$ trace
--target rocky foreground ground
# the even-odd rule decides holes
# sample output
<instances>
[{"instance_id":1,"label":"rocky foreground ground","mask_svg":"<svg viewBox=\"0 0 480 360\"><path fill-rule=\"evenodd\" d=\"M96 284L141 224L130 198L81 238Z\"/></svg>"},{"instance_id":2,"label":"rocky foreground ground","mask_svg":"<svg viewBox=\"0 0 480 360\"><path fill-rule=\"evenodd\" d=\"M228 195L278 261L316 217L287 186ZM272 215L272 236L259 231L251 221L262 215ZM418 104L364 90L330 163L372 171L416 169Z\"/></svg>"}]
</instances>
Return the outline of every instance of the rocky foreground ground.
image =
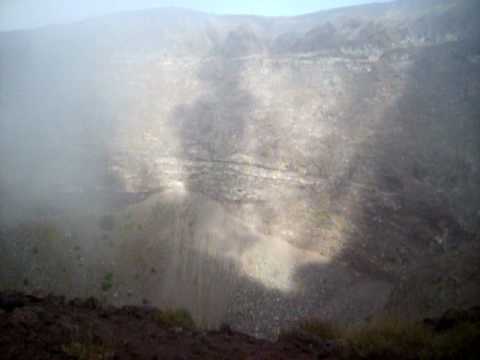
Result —
<instances>
[{"instance_id":1,"label":"rocky foreground ground","mask_svg":"<svg viewBox=\"0 0 480 360\"><path fill-rule=\"evenodd\" d=\"M162 311L147 305L142 307L128 306L119 308L101 304L94 298L69 300L58 296L37 296L20 293L0 293L0 353L2 359L332 359L377 359L379 354L354 352L358 349L367 350L372 343L383 346L390 343L370 334L368 342L362 341L363 346L348 350L344 339L326 340L312 329L316 326L286 332L275 342L266 341L233 331L226 325L215 331L197 330L187 313L179 311ZM443 353L413 354L407 349L393 358L402 359L457 359L460 353L463 359L474 359L480 338L479 326L480 320L480 308L474 308L468 311L450 311L440 318L427 320L421 325L440 335L457 328L453 336L438 335L434 341L442 339L441 348ZM418 345L403 338L402 342L414 348ZM392 358L386 349L382 349L388 360ZM397 346L397 341L392 341L390 346Z\"/></svg>"},{"instance_id":2,"label":"rocky foreground ground","mask_svg":"<svg viewBox=\"0 0 480 360\"><path fill-rule=\"evenodd\" d=\"M258 339L232 331L226 326L217 331L206 331L194 330L187 321L178 320L178 314L171 318L151 306L118 308L100 305L95 299L65 301L65 298L52 296L40 297L16 293L0 295L0 353L2 359L293 359L325 358L333 353L334 343L306 335L282 339L274 343Z\"/></svg>"}]
</instances>

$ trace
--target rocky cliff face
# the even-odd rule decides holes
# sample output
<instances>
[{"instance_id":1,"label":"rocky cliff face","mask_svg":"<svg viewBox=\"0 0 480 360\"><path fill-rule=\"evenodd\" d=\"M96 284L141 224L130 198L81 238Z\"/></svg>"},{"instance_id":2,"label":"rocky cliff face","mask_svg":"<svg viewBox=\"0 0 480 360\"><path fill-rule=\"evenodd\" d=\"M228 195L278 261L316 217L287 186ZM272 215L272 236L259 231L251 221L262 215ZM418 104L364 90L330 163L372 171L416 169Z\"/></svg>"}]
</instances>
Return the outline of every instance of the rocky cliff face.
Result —
<instances>
[{"instance_id":1,"label":"rocky cliff face","mask_svg":"<svg viewBox=\"0 0 480 360\"><path fill-rule=\"evenodd\" d=\"M104 274L114 274L114 288L102 291L109 300L124 303L148 299L160 305L182 305L193 311L195 317L209 326L228 320L240 329L269 336L281 325L303 317L359 319L392 303L398 309L413 272L416 284L422 284L420 268L446 256L453 268L468 253L461 294L450 286L448 299L416 307L424 297L407 306L413 316L435 313L449 306L466 306L479 301L475 267L480 215L480 103L480 28L476 15L480 9L477 1L402 1L387 4L363 6L288 18L262 18L242 16L217 16L177 10L162 10L110 16L82 23L0 35L0 115L0 181L5 225L0 244L5 268L0 275L8 287L37 287L82 294L100 292ZM60 265L39 257L44 253L57 253ZM439 278L450 282L450 265Z\"/></svg>"}]
</instances>

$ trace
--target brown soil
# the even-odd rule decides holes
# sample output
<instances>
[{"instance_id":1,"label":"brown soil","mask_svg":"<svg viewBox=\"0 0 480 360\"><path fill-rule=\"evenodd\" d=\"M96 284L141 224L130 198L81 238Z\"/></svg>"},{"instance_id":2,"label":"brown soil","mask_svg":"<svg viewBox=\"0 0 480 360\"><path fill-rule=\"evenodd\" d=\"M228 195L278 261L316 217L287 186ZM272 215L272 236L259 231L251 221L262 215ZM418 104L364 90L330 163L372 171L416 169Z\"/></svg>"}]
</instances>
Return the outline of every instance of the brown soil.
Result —
<instances>
[{"instance_id":1,"label":"brown soil","mask_svg":"<svg viewBox=\"0 0 480 360\"><path fill-rule=\"evenodd\" d=\"M157 359L305 359L332 358L335 351L335 344L298 332L293 335L280 337L277 342L266 341L233 331L226 326L217 331L205 331L188 329L177 326L168 326L159 321L160 310L149 306L137 307L129 306L118 308L101 304L93 298L83 300L75 299L67 302L64 297L52 296L36 296L17 293L0 293L0 354L2 359Z\"/></svg>"}]
</instances>

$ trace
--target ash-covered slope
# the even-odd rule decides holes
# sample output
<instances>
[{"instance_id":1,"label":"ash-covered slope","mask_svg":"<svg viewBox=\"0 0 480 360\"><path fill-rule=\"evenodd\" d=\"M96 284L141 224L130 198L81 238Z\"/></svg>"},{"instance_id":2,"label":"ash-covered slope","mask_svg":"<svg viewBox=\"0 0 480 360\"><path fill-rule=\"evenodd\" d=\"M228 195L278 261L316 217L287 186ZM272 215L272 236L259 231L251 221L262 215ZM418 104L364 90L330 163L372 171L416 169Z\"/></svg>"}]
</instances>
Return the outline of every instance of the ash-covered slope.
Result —
<instances>
[{"instance_id":1,"label":"ash-covered slope","mask_svg":"<svg viewBox=\"0 0 480 360\"><path fill-rule=\"evenodd\" d=\"M477 254L480 195L480 131L479 122L480 48L479 3L473 0L405 1L363 6L287 18L266 18L246 16L218 16L173 9L113 15L77 24L0 34L0 150L3 229L0 255L3 265L0 276L5 287L45 288L74 295L101 294L116 303L140 302L144 297L158 305L179 305L189 308L198 321L211 326L227 320L239 329L270 337L282 325L303 317L333 318L348 321L362 318L388 304L400 304L394 289L401 281L404 290L414 270L446 256L455 268L455 254ZM450 306L474 305L479 300L473 255L458 281L467 291L456 292L451 286L434 286L431 293L449 288L448 300L417 307L408 305L413 316L436 313ZM449 281L451 269L442 269L439 284ZM421 283L421 270L414 275L415 284Z\"/></svg>"}]
</instances>

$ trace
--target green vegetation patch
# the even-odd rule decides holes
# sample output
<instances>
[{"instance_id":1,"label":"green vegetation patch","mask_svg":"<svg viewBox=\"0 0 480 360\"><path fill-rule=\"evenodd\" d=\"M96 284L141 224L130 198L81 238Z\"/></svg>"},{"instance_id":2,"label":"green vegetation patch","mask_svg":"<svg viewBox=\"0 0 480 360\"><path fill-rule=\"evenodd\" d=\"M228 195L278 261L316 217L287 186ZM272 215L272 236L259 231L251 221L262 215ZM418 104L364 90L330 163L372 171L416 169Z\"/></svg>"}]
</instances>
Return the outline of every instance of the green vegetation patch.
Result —
<instances>
[{"instance_id":1,"label":"green vegetation patch","mask_svg":"<svg viewBox=\"0 0 480 360\"><path fill-rule=\"evenodd\" d=\"M32 238L41 242L49 243L62 238L62 234L60 230L53 224L45 222L46 223L28 223L19 225L18 230L20 234L27 237Z\"/></svg>"},{"instance_id":2,"label":"green vegetation patch","mask_svg":"<svg viewBox=\"0 0 480 360\"><path fill-rule=\"evenodd\" d=\"M409 322L398 317L390 316L372 319L368 324L350 327L344 330L343 337L348 345L349 358L360 359L427 359L432 342L433 336L432 332L420 323Z\"/></svg>"},{"instance_id":3,"label":"green vegetation patch","mask_svg":"<svg viewBox=\"0 0 480 360\"><path fill-rule=\"evenodd\" d=\"M341 346L338 355L340 359L351 360L362 359L377 360L453 360L457 359L468 360L478 359L480 352L480 323L462 323L448 330L442 331L436 331L420 322L408 321L398 316L388 315L372 319L368 323L345 326L340 326L325 322L312 320L300 323L294 331L306 332L326 340L336 340Z\"/></svg>"},{"instance_id":4,"label":"green vegetation patch","mask_svg":"<svg viewBox=\"0 0 480 360\"><path fill-rule=\"evenodd\" d=\"M154 314L154 318L157 323L163 327L180 327L186 329L195 329L195 324L192 317L188 311L184 309L176 309L174 310L162 310L164 311L159 310Z\"/></svg>"},{"instance_id":5,"label":"green vegetation patch","mask_svg":"<svg viewBox=\"0 0 480 360\"><path fill-rule=\"evenodd\" d=\"M287 335L292 332L298 331L298 330L314 335L323 339L337 339L341 338L342 334L342 329L336 325L331 322L318 320L306 320L299 323L295 328L288 331L281 335Z\"/></svg>"},{"instance_id":6,"label":"green vegetation patch","mask_svg":"<svg viewBox=\"0 0 480 360\"><path fill-rule=\"evenodd\" d=\"M106 273L102 281L101 288L104 291L109 291L113 286L113 273L111 272L107 272L109 273Z\"/></svg>"}]
</instances>

